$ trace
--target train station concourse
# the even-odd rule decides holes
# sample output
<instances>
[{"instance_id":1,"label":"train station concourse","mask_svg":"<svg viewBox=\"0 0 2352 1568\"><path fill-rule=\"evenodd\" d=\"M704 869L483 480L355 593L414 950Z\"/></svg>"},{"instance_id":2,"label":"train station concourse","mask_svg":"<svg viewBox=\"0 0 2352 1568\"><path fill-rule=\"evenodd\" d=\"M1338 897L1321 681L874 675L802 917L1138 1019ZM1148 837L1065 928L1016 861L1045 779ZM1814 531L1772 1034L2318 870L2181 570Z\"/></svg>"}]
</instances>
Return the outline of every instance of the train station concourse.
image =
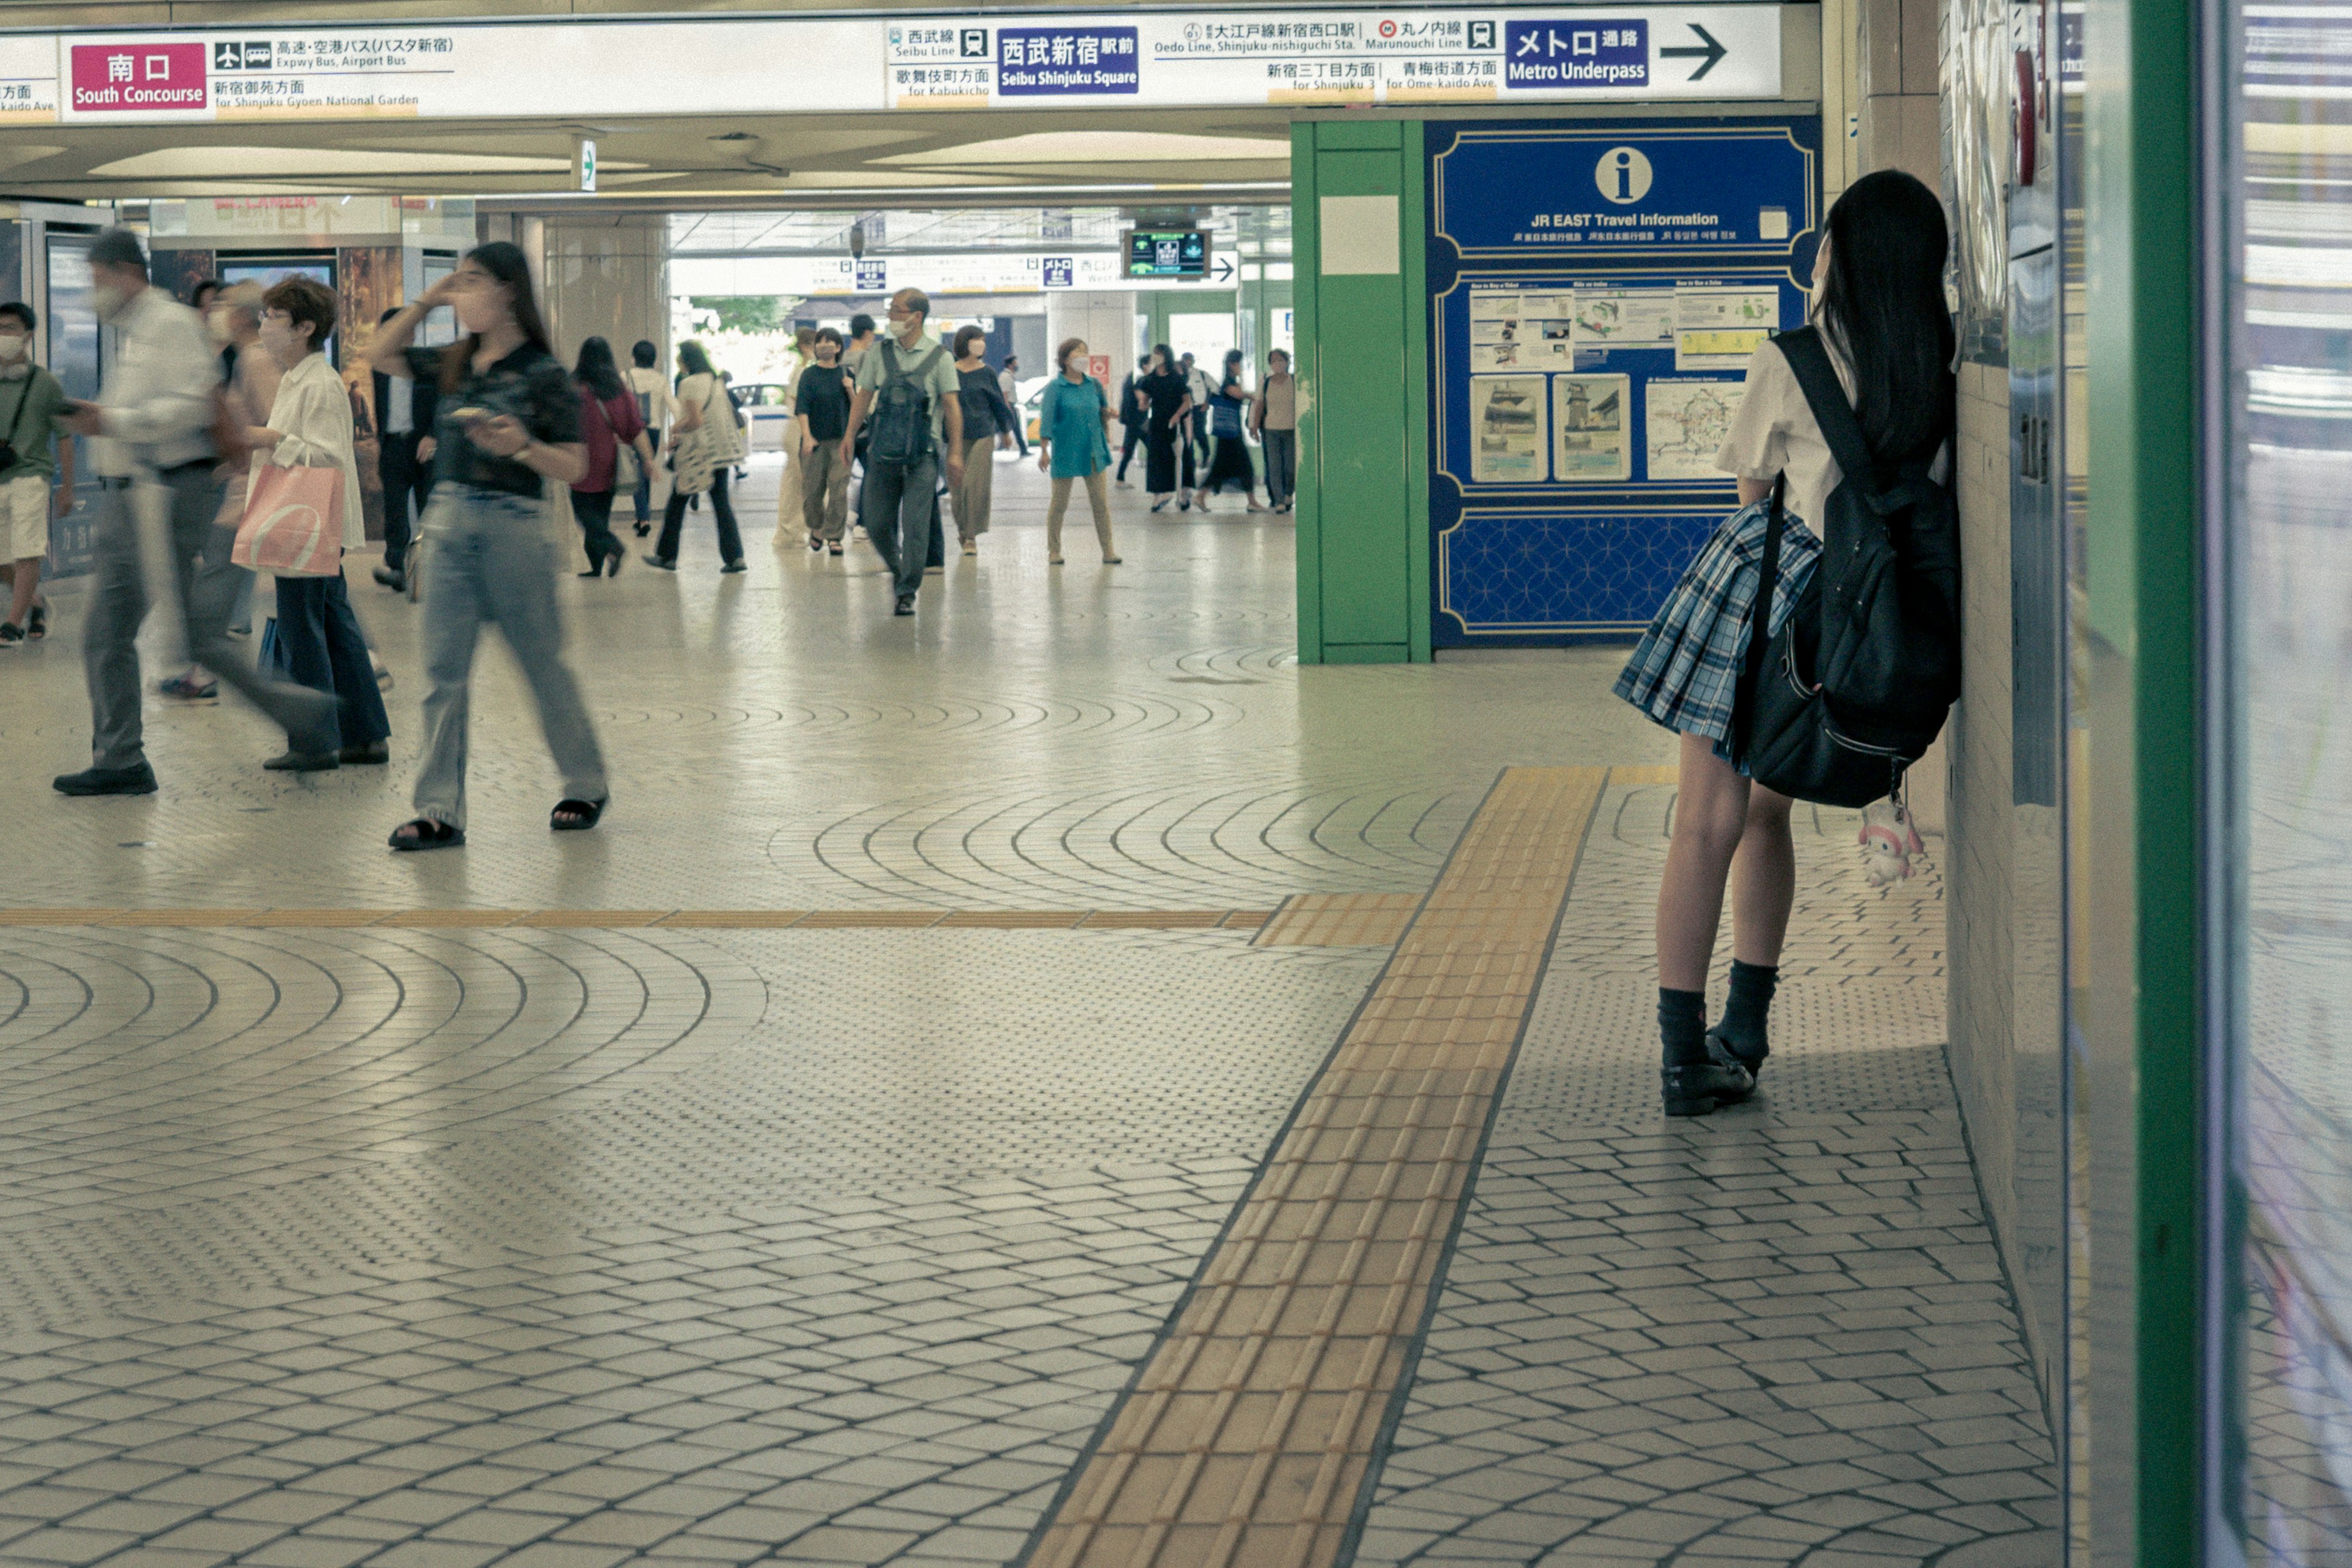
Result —
<instances>
[{"instance_id":1,"label":"train station concourse","mask_svg":"<svg viewBox=\"0 0 2352 1568\"><path fill-rule=\"evenodd\" d=\"M753 1563L1034 1568L2348 1568L2352 1546L2352 905L2347 168L2343 6L2139 1L980 7L0 3L0 1568L607 1568Z\"/></svg>"}]
</instances>

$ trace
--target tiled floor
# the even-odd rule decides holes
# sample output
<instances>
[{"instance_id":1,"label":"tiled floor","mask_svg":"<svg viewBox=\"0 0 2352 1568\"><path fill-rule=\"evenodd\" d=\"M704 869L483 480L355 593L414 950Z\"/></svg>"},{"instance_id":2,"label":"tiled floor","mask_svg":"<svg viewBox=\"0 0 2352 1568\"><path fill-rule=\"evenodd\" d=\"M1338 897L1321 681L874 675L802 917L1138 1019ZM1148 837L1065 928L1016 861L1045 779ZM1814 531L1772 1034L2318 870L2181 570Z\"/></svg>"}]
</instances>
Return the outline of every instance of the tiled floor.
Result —
<instances>
[{"instance_id":1,"label":"tiled floor","mask_svg":"<svg viewBox=\"0 0 2352 1568\"><path fill-rule=\"evenodd\" d=\"M295 780L257 770L273 737L231 706L151 713L162 794L142 801L62 802L45 781L79 763L86 728L70 593L50 644L0 658L0 774L16 847L0 871L0 1563L552 1568L742 1562L1006 1563L1024 1554L1149 1357L1302 1098L1308 1096L1502 768L1610 768L1507 1080L1451 1254L1416 1286L1430 1312L1359 1401L1382 1414L1314 1549L1366 1560L2034 1563L2040 1433L1941 1067L1940 891L1931 878L1887 896L1861 890L1844 819L1803 822L1804 909L1766 1094L1754 1109L1668 1129L1654 1115L1643 932L1671 796L1663 739L1605 696L1614 654L1389 669L1294 665L1288 528L1243 514L1146 520L1120 491L1123 568L1045 566L1035 471L1005 468L996 531L897 622L870 560L765 550L772 468L749 487L752 573L721 580L706 531L680 573L562 584L615 775L615 809L595 835L548 836L552 781L502 652L485 649L470 846L456 855L390 856L415 752L415 611L370 587L360 607L394 671L394 766ZM1496 909L1474 897L1428 957L1443 972Z\"/></svg>"},{"instance_id":2,"label":"tiled floor","mask_svg":"<svg viewBox=\"0 0 2352 1568\"><path fill-rule=\"evenodd\" d=\"M1800 834L1801 888L1770 1058L1756 1100L1697 1122L1658 1119L1647 932L1621 914L1658 876L1669 790L1622 788L1604 800L1395 1438L1366 1519L1359 1563L1496 1562L1694 1568L1799 1562L1811 1568L2032 1568L2055 1563L2059 1522L2042 1408L1981 1207L1945 1063L1939 886L1933 876L1874 892L1831 834Z\"/></svg>"}]
</instances>

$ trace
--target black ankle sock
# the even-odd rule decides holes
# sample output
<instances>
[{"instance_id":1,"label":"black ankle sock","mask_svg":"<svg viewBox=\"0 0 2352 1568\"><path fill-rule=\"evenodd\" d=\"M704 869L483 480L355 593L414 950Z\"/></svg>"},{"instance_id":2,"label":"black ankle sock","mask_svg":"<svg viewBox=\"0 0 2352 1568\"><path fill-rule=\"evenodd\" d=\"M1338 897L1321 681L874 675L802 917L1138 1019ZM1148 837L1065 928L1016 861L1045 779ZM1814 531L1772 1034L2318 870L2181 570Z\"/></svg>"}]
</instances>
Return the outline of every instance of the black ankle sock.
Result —
<instances>
[{"instance_id":1,"label":"black ankle sock","mask_svg":"<svg viewBox=\"0 0 2352 1568\"><path fill-rule=\"evenodd\" d=\"M1704 992L1659 988L1658 1018L1662 1045L1662 1065L1669 1068L1704 1064L1708 1058L1706 1044L1706 1001Z\"/></svg>"},{"instance_id":2,"label":"black ankle sock","mask_svg":"<svg viewBox=\"0 0 2352 1568\"><path fill-rule=\"evenodd\" d=\"M1735 959L1731 965L1728 1000L1716 1031L1740 1058L1751 1061L1762 1059L1769 1052L1768 1019L1778 979L1778 967L1752 965Z\"/></svg>"}]
</instances>

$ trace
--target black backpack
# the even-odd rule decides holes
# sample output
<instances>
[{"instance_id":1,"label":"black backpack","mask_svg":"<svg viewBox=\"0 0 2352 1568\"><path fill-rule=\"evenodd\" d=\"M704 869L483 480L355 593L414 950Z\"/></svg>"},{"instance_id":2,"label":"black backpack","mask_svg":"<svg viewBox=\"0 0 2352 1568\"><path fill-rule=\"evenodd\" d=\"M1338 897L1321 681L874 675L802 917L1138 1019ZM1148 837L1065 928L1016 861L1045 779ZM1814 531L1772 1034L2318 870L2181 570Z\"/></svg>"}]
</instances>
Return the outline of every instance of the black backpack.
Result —
<instances>
[{"instance_id":1,"label":"black backpack","mask_svg":"<svg viewBox=\"0 0 2352 1568\"><path fill-rule=\"evenodd\" d=\"M1785 476L1776 482L1734 719L1734 750L1756 782L1785 796L1855 808L1895 793L1904 773L1933 742L1960 689L1959 557L1957 510L1951 491L1930 476L1936 453L1953 427L1954 397L1950 376L1945 376L1937 431L1922 451L1894 463L1874 461L1815 328L1807 327L1777 338L1841 472L1841 481L1813 523L1824 547L1818 565L1778 635L1767 638L1785 519Z\"/></svg>"},{"instance_id":2,"label":"black backpack","mask_svg":"<svg viewBox=\"0 0 2352 1568\"><path fill-rule=\"evenodd\" d=\"M901 367L896 343L886 340L877 350L884 355L885 378L874 399L868 458L900 465L916 462L932 450L929 394L917 376L927 374L943 349L936 342L910 367Z\"/></svg>"}]
</instances>

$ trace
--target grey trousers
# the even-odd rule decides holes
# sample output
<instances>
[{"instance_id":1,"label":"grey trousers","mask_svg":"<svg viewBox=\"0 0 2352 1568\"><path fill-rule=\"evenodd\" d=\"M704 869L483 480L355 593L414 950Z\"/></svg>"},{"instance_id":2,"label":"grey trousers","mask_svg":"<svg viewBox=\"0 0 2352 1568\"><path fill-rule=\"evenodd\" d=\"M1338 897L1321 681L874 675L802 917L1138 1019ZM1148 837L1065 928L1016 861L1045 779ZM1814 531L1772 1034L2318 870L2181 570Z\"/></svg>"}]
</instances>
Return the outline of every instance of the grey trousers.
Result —
<instances>
[{"instance_id":1,"label":"grey trousers","mask_svg":"<svg viewBox=\"0 0 2352 1568\"><path fill-rule=\"evenodd\" d=\"M193 465L163 476L169 504L168 532L173 586L182 604L189 658L246 698L288 732L295 750L330 752L338 746L336 698L262 674L226 632L240 588L252 574L230 564L215 525L223 492L209 466ZM93 529L94 569L84 630L85 673L93 712L93 763L105 768L132 767L144 761L142 676L136 639L150 606L132 491L110 487L104 491Z\"/></svg>"},{"instance_id":2,"label":"grey trousers","mask_svg":"<svg viewBox=\"0 0 2352 1568\"><path fill-rule=\"evenodd\" d=\"M1290 502L1295 493L1297 454L1297 433L1295 429L1280 430L1268 427L1261 431L1269 504L1276 507Z\"/></svg>"},{"instance_id":3,"label":"grey trousers","mask_svg":"<svg viewBox=\"0 0 2352 1568\"><path fill-rule=\"evenodd\" d=\"M904 466L868 458L862 495L863 521L871 540L893 569L895 593L901 596L914 596L921 585L938 516L934 500L939 464L935 451Z\"/></svg>"},{"instance_id":4,"label":"grey trousers","mask_svg":"<svg viewBox=\"0 0 2352 1568\"><path fill-rule=\"evenodd\" d=\"M841 456L839 440L817 442L813 449L800 458L799 476L805 529L832 544L843 541L846 526L846 500L850 466Z\"/></svg>"},{"instance_id":5,"label":"grey trousers","mask_svg":"<svg viewBox=\"0 0 2352 1568\"><path fill-rule=\"evenodd\" d=\"M427 692L423 704L424 758L412 799L416 816L464 828L471 670L479 633L486 623L499 626L530 689L546 742L556 763L565 799L601 802L607 795L605 769L593 724L562 652L562 630L556 594L560 551L549 536L542 500L446 482L436 486L420 531L429 542L422 571L422 642Z\"/></svg>"}]
</instances>

